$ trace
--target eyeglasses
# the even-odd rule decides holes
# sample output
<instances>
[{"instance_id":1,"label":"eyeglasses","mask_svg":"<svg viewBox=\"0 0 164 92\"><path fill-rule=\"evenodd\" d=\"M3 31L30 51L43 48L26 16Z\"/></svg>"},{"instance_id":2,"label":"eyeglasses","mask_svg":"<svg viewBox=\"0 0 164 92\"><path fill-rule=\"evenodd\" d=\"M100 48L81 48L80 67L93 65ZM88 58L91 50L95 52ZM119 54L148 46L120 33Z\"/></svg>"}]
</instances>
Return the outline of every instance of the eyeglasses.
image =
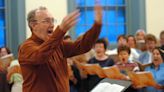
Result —
<instances>
[{"instance_id":1,"label":"eyeglasses","mask_svg":"<svg viewBox=\"0 0 164 92\"><path fill-rule=\"evenodd\" d=\"M32 22L42 23L47 24L52 24L57 23L57 20L53 18L48 18L44 19L39 21L40 20L33 20Z\"/></svg>"}]
</instances>

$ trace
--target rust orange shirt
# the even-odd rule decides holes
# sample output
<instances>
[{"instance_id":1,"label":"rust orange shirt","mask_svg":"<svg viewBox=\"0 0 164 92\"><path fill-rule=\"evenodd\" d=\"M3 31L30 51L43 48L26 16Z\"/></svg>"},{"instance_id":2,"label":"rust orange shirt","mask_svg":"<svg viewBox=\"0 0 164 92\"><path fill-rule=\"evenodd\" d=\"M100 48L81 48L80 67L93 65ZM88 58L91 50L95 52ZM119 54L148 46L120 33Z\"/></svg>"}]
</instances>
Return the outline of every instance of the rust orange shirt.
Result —
<instances>
[{"instance_id":1,"label":"rust orange shirt","mask_svg":"<svg viewBox=\"0 0 164 92\"><path fill-rule=\"evenodd\" d=\"M24 81L23 86L23 92L69 92L69 78L68 74L66 58L85 53L86 52L90 50L97 39L100 33L101 28L101 24L95 23L90 30L89 30L79 39L74 42L64 42L63 39L65 33L57 27L58 28L54 31L52 36L46 41L39 39L36 35L32 34L32 36L23 43L20 47L18 57L19 61L22 71Z\"/></svg>"}]
</instances>

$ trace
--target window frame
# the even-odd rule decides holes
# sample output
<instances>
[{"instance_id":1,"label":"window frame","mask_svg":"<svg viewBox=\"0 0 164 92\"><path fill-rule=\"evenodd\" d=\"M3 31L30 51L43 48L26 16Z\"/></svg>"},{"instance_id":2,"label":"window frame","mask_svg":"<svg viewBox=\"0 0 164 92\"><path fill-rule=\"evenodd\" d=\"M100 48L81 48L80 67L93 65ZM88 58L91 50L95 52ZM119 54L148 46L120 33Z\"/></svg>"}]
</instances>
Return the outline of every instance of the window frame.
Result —
<instances>
[{"instance_id":1,"label":"window frame","mask_svg":"<svg viewBox=\"0 0 164 92\"><path fill-rule=\"evenodd\" d=\"M146 7L145 2L145 0L125 0L126 4L125 3L126 7L126 15L125 13L126 17L126 31L125 35L135 35L135 32L138 31L136 30L141 28L144 29L146 32L146 18L145 5ZM76 5L75 0L69 0L69 3L67 0L68 12L69 13L76 9ZM74 37L75 33L74 31L75 27L71 29L69 33L72 37L74 39L76 39L76 37ZM116 48L117 44L111 44L107 47L110 49Z\"/></svg>"}]
</instances>

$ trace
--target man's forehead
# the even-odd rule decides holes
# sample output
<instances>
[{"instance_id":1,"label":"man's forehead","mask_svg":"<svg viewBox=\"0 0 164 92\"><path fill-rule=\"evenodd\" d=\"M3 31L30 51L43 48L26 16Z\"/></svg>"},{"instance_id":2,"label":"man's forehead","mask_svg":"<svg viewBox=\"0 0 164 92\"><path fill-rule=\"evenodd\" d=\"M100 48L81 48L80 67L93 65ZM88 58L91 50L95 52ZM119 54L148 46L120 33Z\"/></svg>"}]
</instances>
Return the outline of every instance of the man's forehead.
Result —
<instances>
[{"instance_id":1,"label":"man's forehead","mask_svg":"<svg viewBox=\"0 0 164 92\"><path fill-rule=\"evenodd\" d=\"M40 17L49 18L53 18L52 14L47 10L37 10L35 14L36 16L34 17Z\"/></svg>"}]
</instances>

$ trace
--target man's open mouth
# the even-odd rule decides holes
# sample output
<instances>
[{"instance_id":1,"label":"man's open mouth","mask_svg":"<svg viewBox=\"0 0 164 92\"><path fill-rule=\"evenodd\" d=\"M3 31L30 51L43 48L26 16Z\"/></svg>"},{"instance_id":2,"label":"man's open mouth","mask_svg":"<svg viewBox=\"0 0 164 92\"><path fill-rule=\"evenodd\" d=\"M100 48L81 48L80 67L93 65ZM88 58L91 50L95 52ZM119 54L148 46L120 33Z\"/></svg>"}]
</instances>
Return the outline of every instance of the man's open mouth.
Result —
<instances>
[{"instance_id":1,"label":"man's open mouth","mask_svg":"<svg viewBox=\"0 0 164 92\"><path fill-rule=\"evenodd\" d=\"M52 34L53 30L48 30L47 32L48 34Z\"/></svg>"}]
</instances>

